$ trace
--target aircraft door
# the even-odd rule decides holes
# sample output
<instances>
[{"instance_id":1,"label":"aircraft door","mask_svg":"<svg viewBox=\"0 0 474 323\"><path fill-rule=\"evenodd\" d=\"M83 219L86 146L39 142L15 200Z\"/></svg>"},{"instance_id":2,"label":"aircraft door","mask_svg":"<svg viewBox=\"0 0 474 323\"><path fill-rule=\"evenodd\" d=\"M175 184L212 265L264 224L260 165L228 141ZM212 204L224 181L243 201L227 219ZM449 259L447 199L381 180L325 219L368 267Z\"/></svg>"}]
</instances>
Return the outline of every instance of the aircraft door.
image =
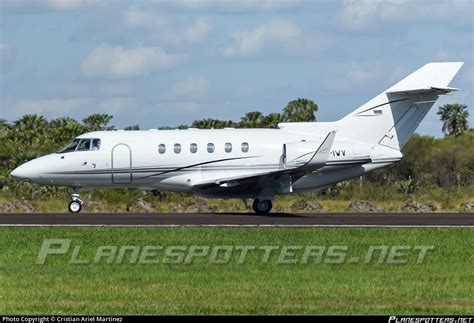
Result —
<instances>
[{"instance_id":1,"label":"aircraft door","mask_svg":"<svg viewBox=\"0 0 474 323\"><path fill-rule=\"evenodd\" d=\"M132 154L131 150L129 146L123 143L115 145L112 149L112 156L111 160L112 176L112 183L117 184L128 184L132 182Z\"/></svg>"}]
</instances>

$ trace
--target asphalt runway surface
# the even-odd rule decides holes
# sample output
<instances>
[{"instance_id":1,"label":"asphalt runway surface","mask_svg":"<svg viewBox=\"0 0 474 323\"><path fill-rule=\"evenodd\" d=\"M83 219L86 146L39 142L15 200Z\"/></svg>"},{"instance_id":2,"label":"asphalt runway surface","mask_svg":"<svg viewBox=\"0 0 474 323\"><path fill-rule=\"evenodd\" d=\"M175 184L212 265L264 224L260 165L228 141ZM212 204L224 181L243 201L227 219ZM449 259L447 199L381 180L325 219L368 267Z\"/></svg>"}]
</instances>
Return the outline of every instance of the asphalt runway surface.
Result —
<instances>
[{"instance_id":1,"label":"asphalt runway surface","mask_svg":"<svg viewBox=\"0 0 474 323\"><path fill-rule=\"evenodd\" d=\"M267 216L259 216L249 213L225 213L213 214L209 213L193 214L96 214L64 214L0 214L0 226L106 226L129 227L178 227L182 226L205 227L474 227L474 213L441 213L419 214L388 213L378 214L350 213L340 214L331 213L299 214L274 213Z\"/></svg>"}]
</instances>

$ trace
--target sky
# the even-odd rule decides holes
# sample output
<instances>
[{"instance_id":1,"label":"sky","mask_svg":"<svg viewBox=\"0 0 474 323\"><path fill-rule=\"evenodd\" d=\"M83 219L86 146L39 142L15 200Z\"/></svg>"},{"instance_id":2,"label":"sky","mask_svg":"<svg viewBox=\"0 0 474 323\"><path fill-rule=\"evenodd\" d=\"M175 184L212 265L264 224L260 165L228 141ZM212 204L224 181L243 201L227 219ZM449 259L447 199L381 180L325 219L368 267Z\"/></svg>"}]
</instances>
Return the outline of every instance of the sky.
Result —
<instances>
[{"instance_id":1,"label":"sky","mask_svg":"<svg viewBox=\"0 0 474 323\"><path fill-rule=\"evenodd\" d=\"M442 125L436 113L438 106L448 103L468 104L470 115L469 124L474 127L473 77L474 0L396 0L388 1L366 0L320 0L158 0L136 1L104 0L0 0L0 117L12 122L25 114L34 113L51 118L66 116L79 120L93 113L113 114L113 124L119 128L137 124L143 129L189 124L195 119L212 118L239 120L248 111L279 112L290 101L300 97L314 100L319 106L317 121L334 121L349 113L426 63L434 61L464 61L464 66L450 85L463 90L441 98L418 128L418 133L440 137Z\"/></svg>"}]
</instances>

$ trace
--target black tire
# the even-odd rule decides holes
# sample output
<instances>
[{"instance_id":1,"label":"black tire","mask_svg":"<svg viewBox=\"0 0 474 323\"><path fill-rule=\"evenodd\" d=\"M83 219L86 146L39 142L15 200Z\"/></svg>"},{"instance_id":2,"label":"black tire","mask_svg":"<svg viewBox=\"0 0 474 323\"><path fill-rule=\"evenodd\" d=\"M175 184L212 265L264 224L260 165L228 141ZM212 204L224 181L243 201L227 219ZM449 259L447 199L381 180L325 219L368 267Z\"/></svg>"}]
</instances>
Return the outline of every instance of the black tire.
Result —
<instances>
[{"instance_id":1,"label":"black tire","mask_svg":"<svg viewBox=\"0 0 474 323\"><path fill-rule=\"evenodd\" d=\"M272 208L272 202L269 200L263 200L256 199L253 203L253 208L256 214L259 215L268 215L270 212Z\"/></svg>"},{"instance_id":2,"label":"black tire","mask_svg":"<svg viewBox=\"0 0 474 323\"><path fill-rule=\"evenodd\" d=\"M71 201L68 206L69 212L72 213L78 213L80 212L82 208L82 204L78 201Z\"/></svg>"}]
</instances>

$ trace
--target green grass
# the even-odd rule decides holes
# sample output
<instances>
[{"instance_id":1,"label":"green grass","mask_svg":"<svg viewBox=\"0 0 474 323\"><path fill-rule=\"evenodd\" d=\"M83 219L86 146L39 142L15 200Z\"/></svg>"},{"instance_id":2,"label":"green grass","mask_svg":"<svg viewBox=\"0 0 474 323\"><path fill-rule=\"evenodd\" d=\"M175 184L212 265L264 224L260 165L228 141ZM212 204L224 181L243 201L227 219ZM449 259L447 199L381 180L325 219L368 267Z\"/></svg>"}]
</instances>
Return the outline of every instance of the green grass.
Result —
<instances>
[{"instance_id":1,"label":"green grass","mask_svg":"<svg viewBox=\"0 0 474 323\"><path fill-rule=\"evenodd\" d=\"M0 248L0 312L6 314L270 314L467 314L474 312L474 232L469 229L346 229L336 228L314 229L264 228L132 228L2 228ZM348 255L363 258L370 245L421 245L434 246L423 264L416 264L416 254L410 253L406 264L349 263L339 264L278 264L276 254L266 263L261 263L261 253L250 253L245 264L237 264L238 253L228 264L213 264L203 258L190 264L171 265L167 264L109 264L105 262L77 265L69 264L71 252L66 255L50 256L44 265L35 264L43 239L71 239L71 248L81 246L80 259L92 259L99 245L134 245L142 247L147 245L178 246L204 245L255 246L315 245L320 246L345 245L349 247Z\"/></svg>"}]
</instances>

